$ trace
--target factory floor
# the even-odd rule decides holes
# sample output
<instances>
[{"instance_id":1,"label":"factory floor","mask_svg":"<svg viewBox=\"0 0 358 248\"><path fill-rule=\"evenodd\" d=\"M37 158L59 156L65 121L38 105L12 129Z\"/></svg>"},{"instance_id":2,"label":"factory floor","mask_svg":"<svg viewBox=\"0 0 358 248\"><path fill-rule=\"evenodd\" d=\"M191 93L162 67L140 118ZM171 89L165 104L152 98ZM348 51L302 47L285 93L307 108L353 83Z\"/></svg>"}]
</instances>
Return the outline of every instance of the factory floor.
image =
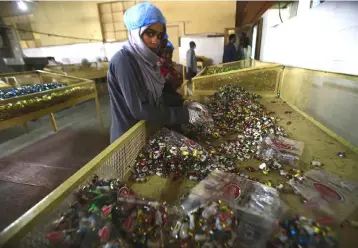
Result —
<instances>
[{"instance_id":1,"label":"factory floor","mask_svg":"<svg viewBox=\"0 0 358 248\"><path fill-rule=\"evenodd\" d=\"M110 123L109 108L109 99L107 95L100 99L101 108L106 131L101 134L96 113L94 101L89 101L59 112L55 113L55 116L59 130L55 134L52 130L51 122L48 116L41 118L37 120L28 122L29 130L27 134L22 126L18 126L0 131L0 205L2 209L2 213L0 216L0 229L2 230L43 198L109 145L109 127Z\"/></svg>"}]
</instances>

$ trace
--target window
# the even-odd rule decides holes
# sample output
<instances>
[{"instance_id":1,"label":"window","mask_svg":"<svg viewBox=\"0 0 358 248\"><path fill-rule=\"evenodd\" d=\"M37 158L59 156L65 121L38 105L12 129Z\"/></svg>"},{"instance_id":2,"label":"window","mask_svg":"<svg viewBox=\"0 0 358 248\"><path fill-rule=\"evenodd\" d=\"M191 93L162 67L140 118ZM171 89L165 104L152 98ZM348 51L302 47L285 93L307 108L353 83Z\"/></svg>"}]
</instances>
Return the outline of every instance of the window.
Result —
<instances>
[{"instance_id":1,"label":"window","mask_svg":"<svg viewBox=\"0 0 358 248\"><path fill-rule=\"evenodd\" d=\"M127 31L124 24L123 17L125 11L132 6L135 5L135 1L121 1L121 2L99 3L98 6L100 20L103 38L106 42L115 41L122 41L127 39Z\"/></svg>"}]
</instances>

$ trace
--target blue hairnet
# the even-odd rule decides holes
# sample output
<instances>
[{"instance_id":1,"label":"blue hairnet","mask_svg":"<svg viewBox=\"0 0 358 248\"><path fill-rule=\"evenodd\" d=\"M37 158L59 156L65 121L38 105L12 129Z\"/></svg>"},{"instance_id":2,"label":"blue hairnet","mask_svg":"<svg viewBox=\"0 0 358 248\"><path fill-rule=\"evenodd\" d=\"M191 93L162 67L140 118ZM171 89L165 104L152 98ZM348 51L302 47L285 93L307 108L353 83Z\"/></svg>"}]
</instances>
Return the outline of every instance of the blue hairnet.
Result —
<instances>
[{"instance_id":1,"label":"blue hairnet","mask_svg":"<svg viewBox=\"0 0 358 248\"><path fill-rule=\"evenodd\" d=\"M172 43L168 40L167 43L167 47L169 47L173 49L174 51L174 47Z\"/></svg>"},{"instance_id":2,"label":"blue hairnet","mask_svg":"<svg viewBox=\"0 0 358 248\"><path fill-rule=\"evenodd\" d=\"M168 40L168 34L166 33L163 37L164 40Z\"/></svg>"},{"instance_id":3,"label":"blue hairnet","mask_svg":"<svg viewBox=\"0 0 358 248\"><path fill-rule=\"evenodd\" d=\"M126 28L130 31L131 30L138 29L144 26L148 26L158 22L162 23L164 26L166 23L166 21L163 15L159 9L153 5L147 2L143 2L145 3L138 4L130 8L125 12L124 17L123 17Z\"/></svg>"}]
</instances>

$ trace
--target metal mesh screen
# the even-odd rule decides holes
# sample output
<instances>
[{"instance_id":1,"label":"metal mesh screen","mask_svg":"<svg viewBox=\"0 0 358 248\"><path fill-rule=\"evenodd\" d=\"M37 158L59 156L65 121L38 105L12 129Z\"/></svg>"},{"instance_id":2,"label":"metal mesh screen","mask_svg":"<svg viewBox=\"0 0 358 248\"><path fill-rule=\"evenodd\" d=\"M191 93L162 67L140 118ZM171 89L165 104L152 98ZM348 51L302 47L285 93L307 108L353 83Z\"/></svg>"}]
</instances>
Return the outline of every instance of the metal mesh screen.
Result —
<instances>
[{"instance_id":1,"label":"metal mesh screen","mask_svg":"<svg viewBox=\"0 0 358 248\"><path fill-rule=\"evenodd\" d=\"M269 66L278 65L276 64L267 62L263 62L256 60L240 60L238 61L209 66L200 72L197 76L198 77L217 74L224 73L232 72L244 69L251 68L259 68L257 67L263 68Z\"/></svg>"},{"instance_id":2,"label":"metal mesh screen","mask_svg":"<svg viewBox=\"0 0 358 248\"><path fill-rule=\"evenodd\" d=\"M255 91L275 91L281 72L282 66L272 66L265 68L260 68L248 69L232 72L217 74L214 75L196 78L197 77L193 78L193 95L209 95L218 90L225 85L239 85L244 86L246 90Z\"/></svg>"},{"instance_id":3,"label":"metal mesh screen","mask_svg":"<svg viewBox=\"0 0 358 248\"><path fill-rule=\"evenodd\" d=\"M60 186L65 186L63 191L60 193L64 200L58 202L54 199L56 202L54 207L50 209L48 214L40 214L38 221L31 221L25 228L30 231L21 238L19 243L9 245L8 247L20 247L33 248L50 247L45 236L48 224L59 216L60 213L65 211L74 200L73 196L73 192L70 187L78 189L87 184L96 173L101 178L124 178L132 167L139 152L145 144L149 135L154 128L147 127L146 122L142 121L127 132L127 136L122 140L118 140L87 164L78 172ZM82 169L90 171L83 176L80 176L80 172ZM21 216L17 224L21 225ZM33 209L29 210L35 212L36 205ZM74 185L70 185L70 181L74 182Z\"/></svg>"},{"instance_id":4,"label":"metal mesh screen","mask_svg":"<svg viewBox=\"0 0 358 248\"><path fill-rule=\"evenodd\" d=\"M28 72L24 73L2 74L0 77L15 82L13 87L19 87L25 84L38 84L55 82L65 84L66 86L58 88L15 97L2 100L0 100L0 121L2 121L39 111L52 106L63 103L70 100L85 96L89 96L94 94L96 90L94 82L89 80L71 77L52 73L42 72Z\"/></svg>"}]
</instances>

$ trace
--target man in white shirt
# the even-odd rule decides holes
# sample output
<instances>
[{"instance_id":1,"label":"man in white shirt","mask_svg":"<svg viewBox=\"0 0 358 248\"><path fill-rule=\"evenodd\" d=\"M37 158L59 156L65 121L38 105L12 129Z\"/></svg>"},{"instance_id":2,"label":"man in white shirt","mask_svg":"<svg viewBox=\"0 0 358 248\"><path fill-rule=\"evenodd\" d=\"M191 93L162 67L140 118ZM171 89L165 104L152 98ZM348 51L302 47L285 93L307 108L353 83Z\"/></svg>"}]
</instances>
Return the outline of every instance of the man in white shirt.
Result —
<instances>
[{"instance_id":1,"label":"man in white shirt","mask_svg":"<svg viewBox=\"0 0 358 248\"><path fill-rule=\"evenodd\" d=\"M195 51L196 45L194 41L189 42L190 48L187 52L186 56L186 60L187 74L188 80L190 80L197 75L197 64Z\"/></svg>"}]
</instances>

